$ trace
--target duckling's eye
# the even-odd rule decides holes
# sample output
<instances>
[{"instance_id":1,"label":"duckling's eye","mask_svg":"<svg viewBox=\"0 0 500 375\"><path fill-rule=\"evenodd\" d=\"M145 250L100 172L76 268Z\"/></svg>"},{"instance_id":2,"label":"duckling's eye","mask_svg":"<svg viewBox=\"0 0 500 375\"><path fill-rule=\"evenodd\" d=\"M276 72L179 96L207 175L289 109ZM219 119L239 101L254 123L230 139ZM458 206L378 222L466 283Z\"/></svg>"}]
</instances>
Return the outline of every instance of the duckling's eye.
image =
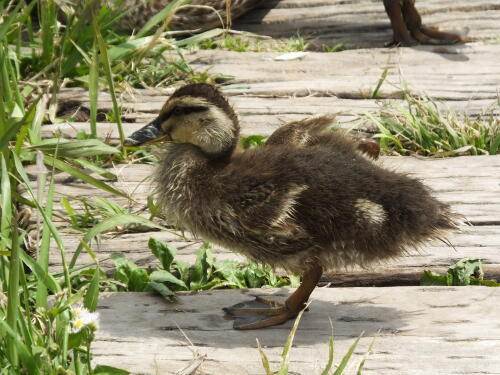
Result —
<instances>
[{"instance_id":1,"label":"duckling's eye","mask_svg":"<svg viewBox=\"0 0 500 375\"><path fill-rule=\"evenodd\" d=\"M180 107L174 107L171 112L174 115L180 115L184 114L184 108Z\"/></svg>"}]
</instances>

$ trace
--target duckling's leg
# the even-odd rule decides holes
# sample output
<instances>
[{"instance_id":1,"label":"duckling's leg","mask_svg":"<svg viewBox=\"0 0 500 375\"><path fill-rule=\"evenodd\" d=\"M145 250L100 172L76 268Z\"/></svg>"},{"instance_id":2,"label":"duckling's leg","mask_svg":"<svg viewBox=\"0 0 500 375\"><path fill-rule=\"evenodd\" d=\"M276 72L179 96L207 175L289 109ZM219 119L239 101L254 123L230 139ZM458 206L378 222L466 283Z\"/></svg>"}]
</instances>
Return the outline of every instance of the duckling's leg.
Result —
<instances>
[{"instance_id":1,"label":"duckling's leg","mask_svg":"<svg viewBox=\"0 0 500 375\"><path fill-rule=\"evenodd\" d=\"M319 281L323 271L321 265L315 265L304 273L302 282L299 288L286 300L284 304L261 297L257 297L255 300L240 303L228 308L222 309L227 313L233 316L234 320L233 328L240 330L256 329L281 324L290 319L295 318L300 311L305 307L310 295Z\"/></svg>"},{"instance_id":2,"label":"duckling's leg","mask_svg":"<svg viewBox=\"0 0 500 375\"><path fill-rule=\"evenodd\" d=\"M423 26L420 14L415 6L415 0L384 0L384 5L387 13L390 19L394 34L393 41L388 45L411 45L410 33L418 42L425 44L431 44L435 45L444 44L453 44L467 42L472 40L467 37L452 33L442 32L434 28L428 28Z\"/></svg>"}]
</instances>

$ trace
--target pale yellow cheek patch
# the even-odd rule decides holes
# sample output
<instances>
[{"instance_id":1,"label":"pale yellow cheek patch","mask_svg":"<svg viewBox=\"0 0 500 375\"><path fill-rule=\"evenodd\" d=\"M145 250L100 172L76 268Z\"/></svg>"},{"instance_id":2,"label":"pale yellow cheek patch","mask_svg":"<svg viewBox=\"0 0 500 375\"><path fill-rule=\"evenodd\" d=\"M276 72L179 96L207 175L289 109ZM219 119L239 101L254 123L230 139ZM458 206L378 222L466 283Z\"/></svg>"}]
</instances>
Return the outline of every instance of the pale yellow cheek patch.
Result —
<instances>
[{"instance_id":1,"label":"pale yellow cheek patch","mask_svg":"<svg viewBox=\"0 0 500 375\"><path fill-rule=\"evenodd\" d=\"M192 143L194 136L201 126L198 122L190 120L192 119L183 118L182 123L178 123L173 129L171 133L171 137L174 142L183 143Z\"/></svg>"},{"instance_id":2,"label":"pale yellow cheek patch","mask_svg":"<svg viewBox=\"0 0 500 375\"><path fill-rule=\"evenodd\" d=\"M381 225L387 218L387 214L383 206L367 199L357 199L354 205L356 209L356 216L372 224Z\"/></svg>"}]
</instances>

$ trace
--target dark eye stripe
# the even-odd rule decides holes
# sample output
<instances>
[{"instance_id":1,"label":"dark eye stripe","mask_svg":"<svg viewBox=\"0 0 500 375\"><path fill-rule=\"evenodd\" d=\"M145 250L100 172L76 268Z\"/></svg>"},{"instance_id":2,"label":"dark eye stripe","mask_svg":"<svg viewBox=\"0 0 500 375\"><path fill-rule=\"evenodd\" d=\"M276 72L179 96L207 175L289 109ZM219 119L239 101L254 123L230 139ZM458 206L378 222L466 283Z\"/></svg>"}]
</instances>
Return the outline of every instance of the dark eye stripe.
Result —
<instances>
[{"instance_id":1,"label":"dark eye stripe","mask_svg":"<svg viewBox=\"0 0 500 375\"><path fill-rule=\"evenodd\" d=\"M208 110L208 107L204 106L177 106L168 111L169 112L164 112L159 115L157 119L159 124L161 124L164 122L173 115L186 115L192 113L198 112L202 112Z\"/></svg>"},{"instance_id":2,"label":"dark eye stripe","mask_svg":"<svg viewBox=\"0 0 500 375\"><path fill-rule=\"evenodd\" d=\"M167 117L169 117L173 115L176 116L189 115L187 114L198 112L203 112L209 109L208 108L208 107L203 106L199 105L200 106L187 106L185 107L181 106L177 106L171 109L168 113Z\"/></svg>"}]
</instances>

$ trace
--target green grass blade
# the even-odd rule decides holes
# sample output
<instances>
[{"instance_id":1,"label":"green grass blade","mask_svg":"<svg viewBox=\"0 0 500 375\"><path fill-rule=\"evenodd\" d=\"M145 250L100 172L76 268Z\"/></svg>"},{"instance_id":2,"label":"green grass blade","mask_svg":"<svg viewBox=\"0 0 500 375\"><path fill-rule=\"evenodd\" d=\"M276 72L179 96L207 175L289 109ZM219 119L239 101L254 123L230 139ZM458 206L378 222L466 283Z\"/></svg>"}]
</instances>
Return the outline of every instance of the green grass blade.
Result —
<instances>
[{"instance_id":1,"label":"green grass blade","mask_svg":"<svg viewBox=\"0 0 500 375\"><path fill-rule=\"evenodd\" d=\"M24 116L20 121L9 124L7 131L3 133L2 137L0 139L0 152L4 152L10 142L16 138L16 135L21 127L24 125L30 124L33 120L35 116L36 112L36 106L40 98L40 97L33 102ZM4 106L1 102L0 106Z\"/></svg>"},{"instance_id":2,"label":"green grass blade","mask_svg":"<svg viewBox=\"0 0 500 375\"><path fill-rule=\"evenodd\" d=\"M115 180L117 179L117 175L116 175L108 170L109 169L102 168L84 159L73 159L72 161L78 164L84 168L89 170L101 176L106 179Z\"/></svg>"},{"instance_id":3,"label":"green grass blade","mask_svg":"<svg viewBox=\"0 0 500 375\"><path fill-rule=\"evenodd\" d=\"M328 361L325 367L325 368L321 374L322 375L328 375L333 365L334 355L334 340L333 336L330 336L329 341L329 356Z\"/></svg>"},{"instance_id":4,"label":"green grass blade","mask_svg":"<svg viewBox=\"0 0 500 375\"><path fill-rule=\"evenodd\" d=\"M361 338L363 334L362 332L360 335L350 347L348 351L344 357L342 359L339 365L333 375L341 375L345 369Z\"/></svg>"},{"instance_id":5,"label":"green grass blade","mask_svg":"<svg viewBox=\"0 0 500 375\"><path fill-rule=\"evenodd\" d=\"M41 24L42 54L41 59L44 66L50 64L54 57L55 48L57 36L57 18L55 2L52 0L47 0L39 2L41 20L40 18Z\"/></svg>"},{"instance_id":6,"label":"green grass blade","mask_svg":"<svg viewBox=\"0 0 500 375\"><path fill-rule=\"evenodd\" d=\"M266 374L264 375L271 375L275 374L271 371L270 367L269 360L263 349L260 344L259 340L257 339L256 339L259 352L263 366L266 372Z\"/></svg>"},{"instance_id":7,"label":"green grass blade","mask_svg":"<svg viewBox=\"0 0 500 375\"><path fill-rule=\"evenodd\" d=\"M99 296L99 290L100 272L99 267L97 262L97 266L95 270L87 292L84 298L84 304L87 309L92 312L96 310L98 302Z\"/></svg>"},{"instance_id":8,"label":"green grass blade","mask_svg":"<svg viewBox=\"0 0 500 375\"><path fill-rule=\"evenodd\" d=\"M67 163L60 160L54 158L48 155L45 155L44 160L45 164L51 165L60 170L80 179L85 182L100 189L108 192L112 194L117 195L129 199L129 196L124 192L120 191L101 181L89 175L85 172L72 166Z\"/></svg>"},{"instance_id":9,"label":"green grass blade","mask_svg":"<svg viewBox=\"0 0 500 375\"><path fill-rule=\"evenodd\" d=\"M40 204L36 198L31 188L30 181L25 171L21 161L17 155L13 153L14 162L16 170L21 180L20 181L24 183L26 188L29 193L33 203L42 215L45 221L48 225L50 229L56 243L61 251L64 252L64 247L59 233L53 223L49 220L44 208Z\"/></svg>"},{"instance_id":10,"label":"green grass blade","mask_svg":"<svg viewBox=\"0 0 500 375\"><path fill-rule=\"evenodd\" d=\"M289 354L293 343L294 337L298 328L301 318L304 312L307 307L301 310L296 319L288 336L281 355L282 359L279 370L278 375L284 375L288 374L288 370Z\"/></svg>"},{"instance_id":11,"label":"green grass blade","mask_svg":"<svg viewBox=\"0 0 500 375\"><path fill-rule=\"evenodd\" d=\"M17 220L15 218L12 223L12 240L9 275L9 281L7 295L8 300L6 321L15 335L17 335L17 323L19 311L19 295L18 291L19 287L19 274L21 265L19 255L19 237ZM18 353L18 346L16 341L11 335L7 339L7 352L9 360L14 367L17 367L19 362Z\"/></svg>"},{"instance_id":12,"label":"green grass blade","mask_svg":"<svg viewBox=\"0 0 500 375\"><path fill-rule=\"evenodd\" d=\"M38 260L38 264L45 273L48 273L51 233L48 224L44 222L43 226L42 239L39 252ZM48 296L46 283L44 282L38 277L36 296L36 306L47 308L47 296ZM46 214L50 221L52 220L53 200L55 185L53 175L49 185L46 201Z\"/></svg>"},{"instance_id":13,"label":"green grass blade","mask_svg":"<svg viewBox=\"0 0 500 375\"><path fill-rule=\"evenodd\" d=\"M20 257L25 265L28 266L35 275L38 283L43 283L44 287L51 291L53 293L57 293L61 291L61 288L58 283L56 279L41 266L31 257L25 252L21 248L20 253Z\"/></svg>"},{"instance_id":14,"label":"green grass blade","mask_svg":"<svg viewBox=\"0 0 500 375\"><path fill-rule=\"evenodd\" d=\"M175 0L171 2L160 11L158 12L152 17L146 23L137 33L137 38L140 38L146 35L154 26L171 18L175 12L178 7L187 4L191 3L191 0Z\"/></svg>"},{"instance_id":15,"label":"green grass blade","mask_svg":"<svg viewBox=\"0 0 500 375\"><path fill-rule=\"evenodd\" d=\"M178 40L172 42L173 45L178 47L182 47L199 43L203 41L212 39L217 37L221 35L225 32L225 30L221 28L216 28L190 37Z\"/></svg>"},{"instance_id":16,"label":"green grass blade","mask_svg":"<svg viewBox=\"0 0 500 375\"><path fill-rule=\"evenodd\" d=\"M9 15L6 19L2 19L3 22L0 25L0 40L4 40L9 29L12 24L17 20L18 20L18 14L20 9L23 5L23 2L18 2L18 3L15 8L11 11ZM30 9L34 5L35 1L32 1L32 4L30 4Z\"/></svg>"},{"instance_id":17,"label":"green grass blade","mask_svg":"<svg viewBox=\"0 0 500 375\"><path fill-rule=\"evenodd\" d=\"M356 374L358 375L362 375L362 371L364 367L367 357L372 353L375 342L375 338L374 336L363 359L360 363ZM379 332L380 334L380 331Z\"/></svg>"},{"instance_id":18,"label":"green grass blade","mask_svg":"<svg viewBox=\"0 0 500 375\"><path fill-rule=\"evenodd\" d=\"M99 62L96 44L94 42L92 50L92 58L90 66L89 75L89 89L90 121L91 133L92 137L97 138L97 127L96 129L97 115L98 88L98 80L99 76L98 71Z\"/></svg>"},{"instance_id":19,"label":"green grass blade","mask_svg":"<svg viewBox=\"0 0 500 375\"><path fill-rule=\"evenodd\" d=\"M111 66L107 51L107 47L105 42L102 36L97 22L97 18L94 16L93 25L95 34L98 44L101 55L102 62L105 70L105 74L108 84L108 88L112 99L114 116L117 123L120 140L121 145L123 146L125 139L125 135L122 124L121 119L121 115L116 96Z\"/></svg>"},{"instance_id":20,"label":"green grass blade","mask_svg":"<svg viewBox=\"0 0 500 375\"><path fill-rule=\"evenodd\" d=\"M7 335L9 340L11 340L14 344L21 360L22 364L28 369L28 373L31 374L36 375L40 373L34 357L30 352L26 345L20 340L20 336L4 321L0 319L0 326L4 331ZM17 361L14 363L9 359L12 366L17 367L18 363ZM10 372L13 374L15 372Z\"/></svg>"},{"instance_id":21,"label":"green grass blade","mask_svg":"<svg viewBox=\"0 0 500 375\"><path fill-rule=\"evenodd\" d=\"M73 159L83 157L90 157L102 155L109 155L118 154L119 150L97 139L70 140L59 138L49 138L51 139L46 139L39 142L30 147L30 149L36 149L52 155L56 154L56 149L59 157L65 157Z\"/></svg>"},{"instance_id":22,"label":"green grass blade","mask_svg":"<svg viewBox=\"0 0 500 375\"><path fill-rule=\"evenodd\" d=\"M168 231L167 229L149 220L139 216L130 214L125 214L121 215L117 215L101 222L89 230L84 236L82 240L82 244L79 245L74 254L70 262L69 268L73 268L79 255L84 248L84 244L88 244L94 238L98 235L102 233L110 230L119 226L124 226L132 224L140 224L154 228Z\"/></svg>"},{"instance_id":23,"label":"green grass blade","mask_svg":"<svg viewBox=\"0 0 500 375\"><path fill-rule=\"evenodd\" d=\"M5 159L3 154L0 154L1 174L1 185L0 189L1 193L1 211L0 232L4 238L10 238L12 218L12 208L11 201L12 203L11 190L10 179Z\"/></svg>"},{"instance_id":24,"label":"green grass blade","mask_svg":"<svg viewBox=\"0 0 500 375\"><path fill-rule=\"evenodd\" d=\"M380 77L375 88L372 93L371 98L372 99L378 99L379 95L379 91L383 83L386 79L388 74L388 68L385 68Z\"/></svg>"}]
</instances>

